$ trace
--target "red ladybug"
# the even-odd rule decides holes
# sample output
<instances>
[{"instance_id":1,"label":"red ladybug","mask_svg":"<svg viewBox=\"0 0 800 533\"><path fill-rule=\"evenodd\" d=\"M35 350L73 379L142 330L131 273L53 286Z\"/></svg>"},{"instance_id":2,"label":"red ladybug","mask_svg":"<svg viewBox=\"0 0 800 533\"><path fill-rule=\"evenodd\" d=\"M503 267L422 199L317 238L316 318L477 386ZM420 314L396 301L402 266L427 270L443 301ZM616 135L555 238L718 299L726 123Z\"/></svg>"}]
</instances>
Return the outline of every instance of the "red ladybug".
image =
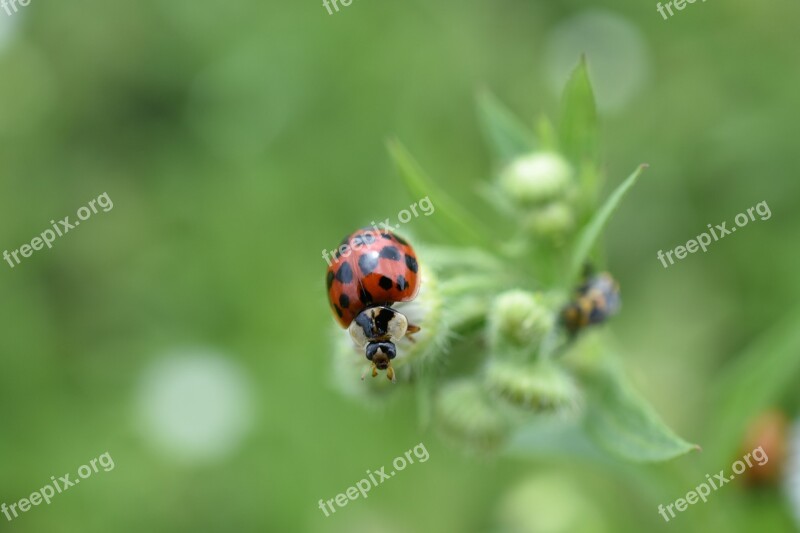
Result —
<instances>
[{"instance_id":1,"label":"red ladybug","mask_svg":"<svg viewBox=\"0 0 800 533\"><path fill-rule=\"evenodd\" d=\"M418 262L413 248L402 238L387 230L382 231L366 228L354 232L343 240L338 250L334 252L334 259L327 271L327 285L329 301L339 323L344 328L348 328L352 338L357 345L365 350L366 359L370 361L373 378L378 375L378 369L387 371L387 378L394 381L394 372L390 361L396 357L395 343L407 334L417 333L420 327L409 324L406 317L392 308L393 303L411 301L416 297L420 283Z\"/></svg>"}]
</instances>

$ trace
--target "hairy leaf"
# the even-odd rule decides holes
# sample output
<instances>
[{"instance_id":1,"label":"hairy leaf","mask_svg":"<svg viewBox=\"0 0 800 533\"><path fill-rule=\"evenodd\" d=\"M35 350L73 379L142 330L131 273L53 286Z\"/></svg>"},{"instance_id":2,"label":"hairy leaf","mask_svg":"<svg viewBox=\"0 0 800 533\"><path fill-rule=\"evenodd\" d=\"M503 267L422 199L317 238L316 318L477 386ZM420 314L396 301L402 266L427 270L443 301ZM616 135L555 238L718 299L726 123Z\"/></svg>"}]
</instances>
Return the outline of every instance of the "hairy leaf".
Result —
<instances>
[{"instance_id":1,"label":"hairy leaf","mask_svg":"<svg viewBox=\"0 0 800 533\"><path fill-rule=\"evenodd\" d=\"M562 99L562 111L560 125L560 135L561 147L567 157L575 164L580 166L586 163L593 163L597 157L598 133L597 115L594 96L588 73L588 69L585 56L582 56L579 63L572 73L566 85Z\"/></svg>"},{"instance_id":2,"label":"hairy leaf","mask_svg":"<svg viewBox=\"0 0 800 533\"><path fill-rule=\"evenodd\" d=\"M642 164L615 190L583 229L578 237L571 257L568 280L568 286L572 286L580 273L590 253L606 224L624 196L636 182L647 165Z\"/></svg>"},{"instance_id":3,"label":"hairy leaf","mask_svg":"<svg viewBox=\"0 0 800 533\"><path fill-rule=\"evenodd\" d=\"M641 462L664 461L684 454L698 447L678 437L660 418L646 400L633 390L620 368L596 367L582 374L582 381L586 389L587 409L585 423L587 434L599 445L611 453L628 460Z\"/></svg>"}]
</instances>

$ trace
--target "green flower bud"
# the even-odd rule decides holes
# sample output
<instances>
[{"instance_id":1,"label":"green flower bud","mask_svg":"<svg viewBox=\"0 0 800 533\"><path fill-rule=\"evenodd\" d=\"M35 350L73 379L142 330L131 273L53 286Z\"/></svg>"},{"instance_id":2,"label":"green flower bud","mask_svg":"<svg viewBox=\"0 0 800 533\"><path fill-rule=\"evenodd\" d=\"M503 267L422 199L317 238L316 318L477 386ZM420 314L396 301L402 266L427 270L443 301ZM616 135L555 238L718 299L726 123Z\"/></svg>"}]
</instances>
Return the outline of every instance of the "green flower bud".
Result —
<instances>
[{"instance_id":1,"label":"green flower bud","mask_svg":"<svg viewBox=\"0 0 800 533\"><path fill-rule=\"evenodd\" d=\"M539 293L532 293L520 290L512 290L501 294L495 298L489 317L489 341L494 353L503 351L506 347L517 348L529 348L536 347L554 326L555 314L545 302L543 296Z\"/></svg>"},{"instance_id":2,"label":"green flower bud","mask_svg":"<svg viewBox=\"0 0 800 533\"><path fill-rule=\"evenodd\" d=\"M397 343L397 356L393 361L393 365L396 369L405 367L410 364L416 368L421 363L427 363L438 355L444 352L450 338L444 319L444 302L438 279L433 270L424 264L420 264L421 283L419 292L413 301L392 305L395 310L405 315L409 323L421 327L420 331L406 336Z\"/></svg>"},{"instance_id":3,"label":"green flower bud","mask_svg":"<svg viewBox=\"0 0 800 533\"><path fill-rule=\"evenodd\" d=\"M500 186L509 198L522 205L539 205L562 197L573 182L573 171L570 165L561 155L551 152L539 152L517 158L502 173L500 177Z\"/></svg>"},{"instance_id":4,"label":"green flower bud","mask_svg":"<svg viewBox=\"0 0 800 533\"><path fill-rule=\"evenodd\" d=\"M391 361L396 375L396 382L392 383L383 372L374 378L367 372L363 381L360 376L371 367L363 349L359 349L354 343L347 330L343 330L337 326L334 331L333 348L333 374L334 384L343 394L359 399L380 399L388 396L400 386L411 381L412 375L412 368L442 353L450 338L443 319L443 302L437 279L433 272L424 265L420 265L421 286L417 297L411 302L394 304L393 309L406 316L409 323L420 326L420 331L404 337L396 342L397 356Z\"/></svg>"},{"instance_id":5,"label":"green flower bud","mask_svg":"<svg viewBox=\"0 0 800 533\"><path fill-rule=\"evenodd\" d=\"M603 515L597 507L575 483L563 477L563 473L558 474L540 475L525 481L505 496L496 512L497 531L512 533L606 533L608 528Z\"/></svg>"},{"instance_id":6,"label":"green flower bud","mask_svg":"<svg viewBox=\"0 0 800 533\"><path fill-rule=\"evenodd\" d=\"M566 202L553 202L542 207L529 214L526 220L526 226L530 233L536 237L548 239L558 239L571 232L575 225L575 219L572 208Z\"/></svg>"},{"instance_id":7,"label":"green flower bud","mask_svg":"<svg viewBox=\"0 0 800 533\"><path fill-rule=\"evenodd\" d=\"M499 449L506 441L510 433L510 424L507 415L497 406L491 400L479 383L469 380L464 380L449 383L442 388L435 397L434 412L437 425L444 437L470 450L481 452L490 452Z\"/></svg>"},{"instance_id":8,"label":"green flower bud","mask_svg":"<svg viewBox=\"0 0 800 533\"><path fill-rule=\"evenodd\" d=\"M563 369L554 363L545 361L523 364L507 361L493 360L487 365L485 377L487 388L499 397L518 408L539 413L568 412L575 411L581 402L581 394L573 378Z\"/></svg>"}]
</instances>

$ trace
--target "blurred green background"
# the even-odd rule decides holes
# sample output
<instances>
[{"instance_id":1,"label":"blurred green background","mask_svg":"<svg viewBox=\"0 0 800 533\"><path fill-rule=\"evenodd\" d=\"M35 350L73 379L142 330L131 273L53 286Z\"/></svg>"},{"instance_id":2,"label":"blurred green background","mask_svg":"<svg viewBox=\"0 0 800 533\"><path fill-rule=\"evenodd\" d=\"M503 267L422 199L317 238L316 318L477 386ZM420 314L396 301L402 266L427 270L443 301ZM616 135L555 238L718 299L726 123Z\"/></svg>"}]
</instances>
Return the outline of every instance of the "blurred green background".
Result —
<instances>
[{"instance_id":1,"label":"blurred green background","mask_svg":"<svg viewBox=\"0 0 800 533\"><path fill-rule=\"evenodd\" d=\"M331 385L329 352L332 321L323 288L322 248L332 249L351 229L394 215L417 199L406 196L385 151L386 138L400 138L446 190L477 211L476 186L493 171L475 117L475 94L485 86L530 123L543 112L555 118L563 72L586 51L600 102L608 188L644 161L652 166L615 217L607 236L609 266L623 285L624 311L610 326L624 350L626 367L637 386L679 434L702 445L717 414L711 397L716 379L751 341L794 310L800 294L797 247L800 109L796 2L696 2L665 22L650 2L622 0L615 2L374 2L358 0L330 16L320 2L35 0L11 16L0 10L0 248L14 250L105 191L115 204L14 268L1 265L0 349L0 502L14 502L107 451L117 465L9 523L0 515L0 530L27 532L186 531L495 532L500 514L527 511L553 515L554 531L700 531L712 524L733 531L793 531L792 508L783 487L754 491L733 483L666 524L656 512L737 457L692 454L656 467L598 463L567 456L485 459L464 456L419 427L413 397L404 394L383 411L343 398ZM655 252L670 249L765 199L772 216L664 270ZM326 519L317 506L420 442L430 451L430 461L416 465ZM780 405L793 418L798 405L790 390ZM574 513L587 523L558 529L559 520ZM425 217L411 221L415 235L429 235ZM515 487L540 483L523 498Z\"/></svg>"}]
</instances>

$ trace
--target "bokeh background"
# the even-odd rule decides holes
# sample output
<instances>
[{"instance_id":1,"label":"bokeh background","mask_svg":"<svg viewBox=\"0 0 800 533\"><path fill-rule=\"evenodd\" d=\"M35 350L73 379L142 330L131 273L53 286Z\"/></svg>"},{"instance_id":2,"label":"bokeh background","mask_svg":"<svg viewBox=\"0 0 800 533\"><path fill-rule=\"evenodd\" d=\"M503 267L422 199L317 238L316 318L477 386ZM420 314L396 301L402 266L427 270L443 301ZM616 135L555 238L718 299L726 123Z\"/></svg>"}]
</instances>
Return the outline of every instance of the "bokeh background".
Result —
<instances>
[{"instance_id":1,"label":"bokeh background","mask_svg":"<svg viewBox=\"0 0 800 533\"><path fill-rule=\"evenodd\" d=\"M409 1L392 3L357 0L331 16L319 2L35 0L12 16L0 11L0 248L14 250L105 191L115 204L14 268L0 263L0 422L0 502L13 503L107 451L116 465L9 523L0 515L0 530L27 532L164 531L489 532L510 516L536 524L525 531L700 531L712 525L734 531L793 531L800 502L784 485L757 489L731 483L667 525L656 512L738 457L706 450L656 466L599 462L570 456L477 458L463 455L418 425L413 396L401 396L384 411L344 398L330 382L331 319L324 295L322 248L331 249L351 229L393 215L410 204L386 153L385 140L396 136L406 144L444 188L481 214L474 191L493 171L475 114L475 94L487 87L529 123L543 113L556 117L560 87L582 51L588 58L601 112L607 187L613 187L641 161L651 168L626 200L607 235L609 265L623 286L624 311L611 325L634 383L680 435L703 446L724 402L754 411L771 402L793 419L797 414L796 380L751 409L748 388L720 393L719 381L745 348L795 312L800 291L797 248L800 109L796 2L696 2L665 22L652 2ZM758 222L665 270L656 259L657 250L672 248L765 199L773 218ZM430 461L416 465L326 519L317 506L420 442L430 451ZM416 235L428 235L430 218L411 221Z\"/></svg>"}]
</instances>

